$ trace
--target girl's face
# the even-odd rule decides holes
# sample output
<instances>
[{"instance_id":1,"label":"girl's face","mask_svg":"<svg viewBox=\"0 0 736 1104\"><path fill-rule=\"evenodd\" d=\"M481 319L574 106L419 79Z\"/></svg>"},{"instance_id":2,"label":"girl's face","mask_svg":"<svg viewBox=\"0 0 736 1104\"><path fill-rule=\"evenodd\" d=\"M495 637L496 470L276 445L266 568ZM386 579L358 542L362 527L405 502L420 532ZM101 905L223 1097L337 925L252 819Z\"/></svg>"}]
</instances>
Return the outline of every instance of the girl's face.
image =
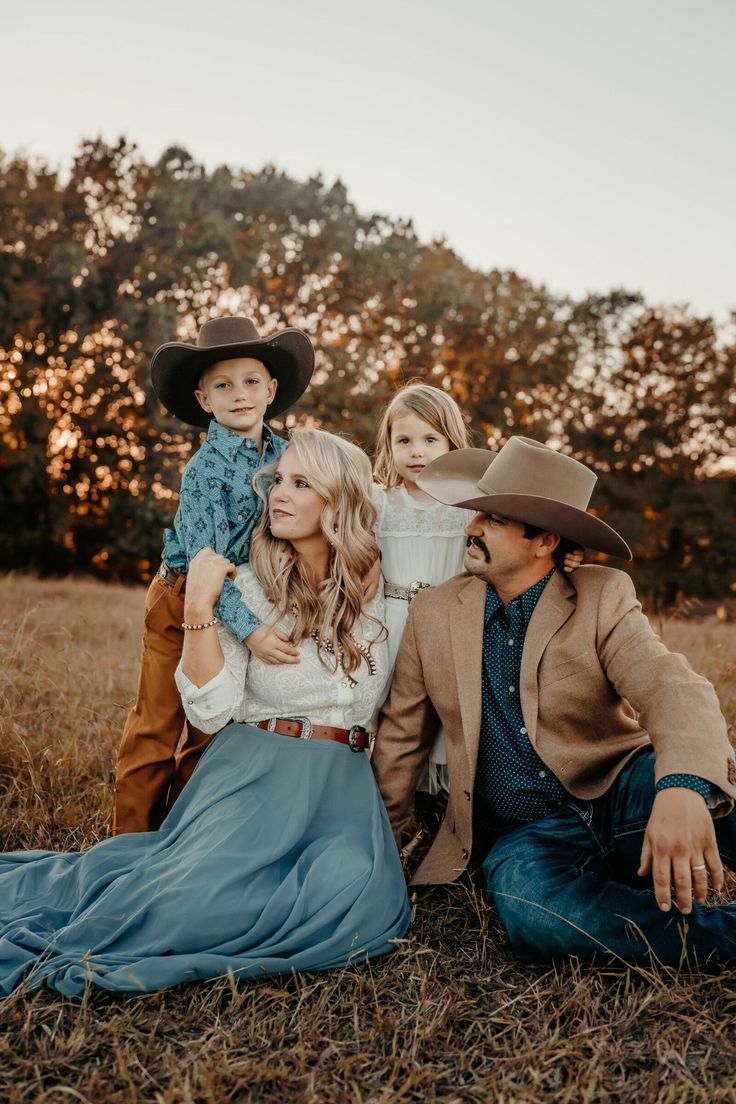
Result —
<instances>
[{"instance_id":1,"label":"girl's face","mask_svg":"<svg viewBox=\"0 0 736 1104\"><path fill-rule=\"evenodd\" d=\"M390 431L390 440L393 462L400 477L404 483L415 484L417 478L428 464L437 457L450 451L451 443L447 438L425 421L413 413L408 413L396 418L392 423Z\"/></svg>"}]
</instances>

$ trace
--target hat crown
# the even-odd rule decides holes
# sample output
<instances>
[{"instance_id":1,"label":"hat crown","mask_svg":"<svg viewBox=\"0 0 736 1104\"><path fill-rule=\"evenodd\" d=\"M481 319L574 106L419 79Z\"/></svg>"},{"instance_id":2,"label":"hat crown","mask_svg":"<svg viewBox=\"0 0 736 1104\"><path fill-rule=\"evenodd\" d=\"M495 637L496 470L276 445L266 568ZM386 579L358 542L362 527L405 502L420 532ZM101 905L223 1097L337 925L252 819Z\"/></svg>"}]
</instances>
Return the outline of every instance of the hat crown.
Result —
<instances>
[{"instance_id":1,"label":"hat crown","mask_svg":"<svg viewBox=\"0 0 736 1104\"><path fill-rule=\"evenodd\" d=\"M209 319L203 324L197 336L197 347L206 349L229 344L237 344L261 341L260 335L253 321L249 318L238 316Z\"/></svg>"},{"instance_id":2,"label":"hat crown","mask_svg":"<svg viewBox=\"0 0 736 1104\"><path fill-rule=\"evenodd\" d=\"M597 478L594 472L581 463L538 442L522 437L511 437L494 458L478 483L478 489L487 495L507 495L512 494L544 498L571 506L582 511L587 509Z\"/></svg>"}]
</instances>

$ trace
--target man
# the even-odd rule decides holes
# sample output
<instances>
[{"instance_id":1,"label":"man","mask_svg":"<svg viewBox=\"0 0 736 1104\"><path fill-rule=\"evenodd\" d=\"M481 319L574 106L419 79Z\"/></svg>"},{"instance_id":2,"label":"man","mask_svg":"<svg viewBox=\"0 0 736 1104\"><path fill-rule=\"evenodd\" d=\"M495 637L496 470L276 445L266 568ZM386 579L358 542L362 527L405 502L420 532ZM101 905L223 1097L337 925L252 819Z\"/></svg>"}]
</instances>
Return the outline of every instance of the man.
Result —
<instances>
[{"instance_id":1,"label":"man","mask_svg":"<svg viewBox=\"0 0 736 1104\"><path fill-rule=\"evenodd\" d=\"M631 962L736 961L736 903L704 908L709 880L716 891L724 884L721 857L736 866L736 762L712 685L693 672L683 657L669 652L651 630L625 572L586 565L567 578L556 567L570 542L630 559L629 549L617 533L586 511L596 477L585 465L519 436L510 440L496 456L484 450L458 450L435 460L417 480L438 501L478 511L467 527L466 573L418 596L412 604L372 762L399 844L409 826L414 789L440 723L447 743L450 800L436 839L413 879L413 885L454 882L477 855L485 887L520 958L549 961L566 955ZM670 909L672 885L679 915Z\"/></svg>"}]
</instances>

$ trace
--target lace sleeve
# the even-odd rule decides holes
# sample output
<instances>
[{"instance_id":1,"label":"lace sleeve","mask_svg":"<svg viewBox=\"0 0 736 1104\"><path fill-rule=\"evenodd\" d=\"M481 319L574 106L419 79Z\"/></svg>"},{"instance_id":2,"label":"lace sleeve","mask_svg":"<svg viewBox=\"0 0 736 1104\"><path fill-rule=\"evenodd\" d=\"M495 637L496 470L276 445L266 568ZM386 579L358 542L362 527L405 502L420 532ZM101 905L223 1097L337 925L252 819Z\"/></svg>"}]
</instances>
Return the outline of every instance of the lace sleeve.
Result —
<instances>
[{"instance_id":1,"label":"lace sleeve","mask_svg":"<svg viewBox=\"0 0 736 1104\"><path fill-rule=\"evenodd\" d=\"M376 529L376 533L380 534L383 524L383 518L386 502L386 491L381 485L374 483L372 487L372 495L373 503L377 511Z\"/></svg>"},{"instance_id":2,"label":"lace sleeve","mask_svg":"<svg viewBox=\"0 0 736 1104\"><path fill-rule=\"evenodd\" d=\"M242 706L245 694L245 684L250 654L245 645L235 637L233 633L224 625L220 624L217 629L225 663L225 667L229 674L233 689L233 698L228 719L233 718L238 719L242 714Z\"/></svg>"},{"instance_id":3,"label":"lace sleeve","mask_svg":"<svg viewBox=\"0 0 736 1104\"><path fill-rule=\"evenodd\" d=\"M194 726L207 733L216 733L233 719L239 719L243 714L243 703L249 654L244 645L223 625L218 625L217 631L225 662L217 675L201 687L196 686L184 673L180 661L175 677L187 718Z\"/></svg>"}]
</instances>

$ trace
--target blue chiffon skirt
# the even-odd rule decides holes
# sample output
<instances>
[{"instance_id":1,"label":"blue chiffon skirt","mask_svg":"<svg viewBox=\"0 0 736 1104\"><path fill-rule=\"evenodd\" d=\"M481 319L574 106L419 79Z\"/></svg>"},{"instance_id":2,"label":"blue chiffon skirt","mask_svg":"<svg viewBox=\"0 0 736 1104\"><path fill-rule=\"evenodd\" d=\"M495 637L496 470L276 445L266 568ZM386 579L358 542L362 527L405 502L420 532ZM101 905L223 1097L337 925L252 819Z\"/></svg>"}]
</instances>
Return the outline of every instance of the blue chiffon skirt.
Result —
<instances>
[{"instance_id":1,"label":"blue chiffon skirt","mask_svg":"<svg viewBox=\"0 0 736 1104\"><path fill-rule=\"evenodd\" d=\"M0 854L0 993L7 994L23 982L31 989L44 985L68 996L80 996L88 984L116 992L144 992L232 973L237 978L329 969L389 953L408 928L409 906L399 857L367 757L334 742L300 740L233 723L217 734L159 832L120 835L103 841L84 852L31 851Z\"/></svg>"}]
</instances>

